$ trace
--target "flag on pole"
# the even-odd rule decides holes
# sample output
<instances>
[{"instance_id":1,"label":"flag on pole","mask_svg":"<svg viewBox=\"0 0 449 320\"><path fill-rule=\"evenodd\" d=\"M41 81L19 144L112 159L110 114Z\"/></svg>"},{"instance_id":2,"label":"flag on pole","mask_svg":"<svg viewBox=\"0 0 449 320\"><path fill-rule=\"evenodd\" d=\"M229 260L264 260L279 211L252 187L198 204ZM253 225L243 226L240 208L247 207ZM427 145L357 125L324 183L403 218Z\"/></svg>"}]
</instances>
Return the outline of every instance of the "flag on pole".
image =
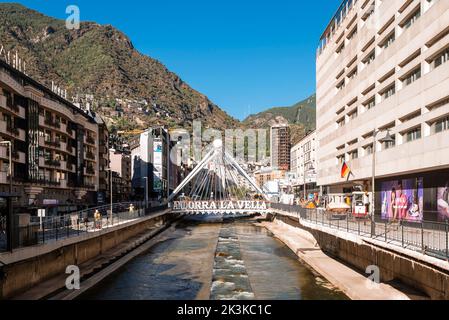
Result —
<instances>
[{"instance_id":1,"label":"flag on pole","mask_svg":"<svg viewBox=\"0 0 449 320\"><path fill-rule=\"evenodd\" d=\"M343 162L343 165L341 171L341 178L349 178L349 177L351 173L351 171L349 167L346 163L347 162Z\"/></svg>"}]
</instances>

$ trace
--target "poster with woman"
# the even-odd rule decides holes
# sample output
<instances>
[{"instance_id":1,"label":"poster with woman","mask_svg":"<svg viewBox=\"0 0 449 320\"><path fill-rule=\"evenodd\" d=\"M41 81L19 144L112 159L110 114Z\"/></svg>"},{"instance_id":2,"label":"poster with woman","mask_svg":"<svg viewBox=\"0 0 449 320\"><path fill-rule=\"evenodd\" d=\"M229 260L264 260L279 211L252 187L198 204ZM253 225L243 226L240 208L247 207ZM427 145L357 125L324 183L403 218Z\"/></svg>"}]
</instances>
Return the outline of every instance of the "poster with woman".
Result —
<instances>
[{"instance_id":1,"label":"poster with woman","mask_svg":"<svg viewBox=\"0 0 449 320\"><path fill-rule=\"evenodd\" d=\"M384 182L381 187L381 197L382 205L381 212L382 218L386 220L397 221L403 220L419 222L423 219L423 178L418 178L416 179L408 179Z\"/></svg>"},{"instance_id":2,"label":"poster with woman","mask_svg":"<svg viewBox=\"0 0 449 320\"><path fill-rule=\"evenodd\" d=\"M437 193L438 218L440 221L444 221L448 219L449 219L449 180L444 187L442 187L438 188Z\"/></svg>"}]
</instances>

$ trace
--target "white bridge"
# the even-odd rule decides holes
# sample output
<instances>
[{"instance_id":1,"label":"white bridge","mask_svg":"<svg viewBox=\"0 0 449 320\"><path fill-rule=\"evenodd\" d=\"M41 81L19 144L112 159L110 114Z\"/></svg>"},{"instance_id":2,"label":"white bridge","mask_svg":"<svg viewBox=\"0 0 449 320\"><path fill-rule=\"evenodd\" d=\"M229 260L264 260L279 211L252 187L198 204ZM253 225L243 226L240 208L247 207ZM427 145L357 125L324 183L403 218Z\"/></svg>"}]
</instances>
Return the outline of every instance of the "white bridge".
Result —
<instances>
[{"instance_id":1,"label":"white bridge","mask_svg":"<svg viewBox=\"0 0 449 320\"><path fill-rule=\"evenodd\" d=\"M213 143L213 147L184 180L180 184L169 198L168 201L172 211L177 213L221 215L228 214L266 214L269 209L269 200L267 195L245 171L232 156L223 150L223 144L221 140L217 140Z\"/></svg>"}]
</instances>

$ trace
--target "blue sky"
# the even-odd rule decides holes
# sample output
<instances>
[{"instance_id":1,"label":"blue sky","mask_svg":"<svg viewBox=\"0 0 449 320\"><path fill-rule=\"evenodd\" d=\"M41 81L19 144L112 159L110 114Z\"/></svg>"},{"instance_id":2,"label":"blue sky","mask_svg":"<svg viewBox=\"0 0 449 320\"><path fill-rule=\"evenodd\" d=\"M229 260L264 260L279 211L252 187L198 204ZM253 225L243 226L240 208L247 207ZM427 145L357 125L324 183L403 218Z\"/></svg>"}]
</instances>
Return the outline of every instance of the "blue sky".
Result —
<instances>
[{"instance_id":1,"label":"blue sky","mask_svg":"<svg viewBox=\"0 0 449 320\"><path fill-rule=\"evenodd\" d=\"M24 0L19 3L48 15L62 19L66 19L65 8L70 4L79 5L82 21L94 21L101 24L110 24L127 34L139 51L159 60L194 88L203 93L234 117L242 119L251 113L256 113L273 106L289 106L307 97L315 91L315 53L319 38L332 15L342 0L270 0L232 0L222 1L212 0L168 1L140 0L115 1L71 0Z\"/></svg>"}]
</instances>

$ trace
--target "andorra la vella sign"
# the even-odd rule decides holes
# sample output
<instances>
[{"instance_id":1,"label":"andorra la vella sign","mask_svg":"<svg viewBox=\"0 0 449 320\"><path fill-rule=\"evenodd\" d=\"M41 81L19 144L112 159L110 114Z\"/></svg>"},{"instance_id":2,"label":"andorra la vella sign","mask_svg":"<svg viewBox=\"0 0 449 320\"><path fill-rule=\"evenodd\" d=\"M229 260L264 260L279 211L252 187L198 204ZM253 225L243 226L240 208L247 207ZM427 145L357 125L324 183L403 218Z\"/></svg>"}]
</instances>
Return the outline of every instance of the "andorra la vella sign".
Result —
<instances>
[{"instance_id":1,"label":"andorra la vella sign","mask_svg":"<svg viewBox=\"0 0 449 320\"><path fill-rule=\"evenodd\" d=\"M263 201L241 200L239 201L224 200L222 201L174 201L172 204L172 208L173 212L196 213L265 213L269 208L268 202Z\"/></svg>"}]
</instances>

